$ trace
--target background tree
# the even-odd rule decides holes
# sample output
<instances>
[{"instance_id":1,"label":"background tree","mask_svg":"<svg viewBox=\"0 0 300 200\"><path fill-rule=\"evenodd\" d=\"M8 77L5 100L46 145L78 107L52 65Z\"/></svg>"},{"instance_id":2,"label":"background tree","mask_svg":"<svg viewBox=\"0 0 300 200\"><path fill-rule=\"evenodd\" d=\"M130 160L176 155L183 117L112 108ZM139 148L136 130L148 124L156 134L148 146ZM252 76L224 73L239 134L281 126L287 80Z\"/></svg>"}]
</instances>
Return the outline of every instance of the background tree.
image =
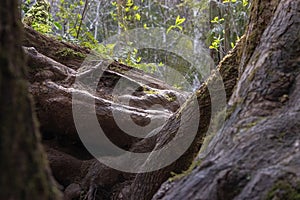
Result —
<instances>
[{"instance_id":1,"label":"background tree","mask_svg":"<svg viewBox=\"0 0 300 200\"><path fill-rule=\"evenodd\" d=\"M41 147L40 138L31 98L28 93L28 85L25 79L25 71L24 58L21 46L21 38L22 32L18 0L5 0L1 2L0 13L0 110L0 156L1 160L0 165L0 199L10 199L14 200L25 199L59 199L59 194L55 186L44 154Z\"/></svg>"},{"instance_id":2,"label":"background tree","mask_svg":"<svg viewBox=\"0 0 300 200\"><path fill-rule=\"evenodd\" d=\"M220 62L229 51L234 47L236 43L244 33L246 24L247 25L249 8L251 4L246 0L210 0L209 3L209 20L210 28L208 32L206 40L211 50L211 55L216 63Z\"/></svg>"},{"instance_id":3,"label":"background tree","mask_svg":"<svg viewBox=\"0 0 300 200\"><path fill-rule=\"evenodd\" d=\"M211 49L211 55L216 65L227 53L232 48L243 33L247 19L247 11L250 5L247 0L231 0L217 1L199 0L169 1L147 0L138 1L130 0L117 1L113 0L106 1L96 0L87 1L81 0L54 0L49 1L51 6L52 33L57 37L63 40L95 49L101 53L112 52L112 57L119 62L153 73L159 77L163 74L169 74L171 69L175 69L185 76L192 88L188 88L176 79L172 85L187 90L195 90L203 80L201 76L188 62L177 56L169 52L150 49L139 50L125 47L122 51L123 53L114 53L112 43L108 48L98 43L105 41L110 37L137 28L165 28L166 34L171 30L178 31L190 37L193 41L194 54L199 54L199 49L204 46ZM32 25L37 31L46 32L50 29L48 23L43 23L38 15L36 16L38 23ZM34 0L27 0L23 4L24 12L29 16L31 11L36 9L30 9L30 2ZM45 27L49 28L44 31ZM207 65L204 61L202 64Z\"/></svg>"}]
</instances>

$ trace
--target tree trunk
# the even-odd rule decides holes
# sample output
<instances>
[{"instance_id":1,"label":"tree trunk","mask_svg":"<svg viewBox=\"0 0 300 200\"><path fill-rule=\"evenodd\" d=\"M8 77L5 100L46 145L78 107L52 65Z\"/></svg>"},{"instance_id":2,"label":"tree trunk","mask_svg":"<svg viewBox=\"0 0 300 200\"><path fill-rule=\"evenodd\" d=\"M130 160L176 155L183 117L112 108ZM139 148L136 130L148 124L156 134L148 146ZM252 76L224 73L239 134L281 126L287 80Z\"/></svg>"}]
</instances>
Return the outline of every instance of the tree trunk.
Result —
<instances>
[{"instance_id":1,"label":"tree trunk","mask_svg":"<svg viewBox=\"0 0 300 200\"><path fill-rule=\"evenodd\" d=\"M144 126L149 122L160 124L170 117L179 107L180 102L186 101L186 94L181 94L172 87L142 71L113 61L103 73L97 87L97 91L94 95L86 89L75 89L74 82L76 77L93 75L94 66L81 65L82 59L85 55L85 49L63 43L41 35L26 26L26 37L23 44L30 47L24 47L25 53L28 58L28 78L30 82L30 92L33 94L44 140L43 142L46 146L51 168L55 177L64 188L65 198L70 199L77 197L84 190L87 196L93 195L95 190L105 187L106 193L110 194L114 188L117 192L117 185L124 182L129 176L125 173L109 169L91 156L83 146L77 133L72 114L72 91L76 90L84 97L76 103L84 108L88 108L90 104L85 100L92 97L96 102L96 112L98 121L110 140L118 146L127 150L130 149L136 152L144 152L151 151L155 147L156 136L143 140L127 135L118 126L114 120L113 112L119 111L119 116L131 116L122 118L123 123L134 121L137 125ZM119 95L113 94L115 86L121 78L127 82L125 90L132 90L132 94ZM48 47L48 52L40 47L42 43L54 44L54 48ZM77 63L65 58L73 55ZM55 51L64 53L57 57ZM86 134L91 130L87 124ZM41 54L35 48L41 51L46 55ZM158 104L162 107L151 107ZM127 99L131 100L126 105ZM104 179L103 174L108 177Z\"/></svg>"},{"instance_id":2,"label":"tree trunk","mask_svg":"<svg viewBox=\"0 0 300 200\"><path fill-rule=\"evenodd\" d=\"M300 178L300 150L299 146L300 138L300 70L300 40L299 36L300 14L300 2L291 0L275 1L254 1L251 13L251 19L246 36L246 44L243 51L242 62L240 66L240 77L233 95L230 101L233 111L224 125L216 134L204 153L199 156L201 164L196 167L191 173L183 178L172 183L165 183L153 199L194 199L213 200L220 199L224 200L231 199L299 199L300 192L299 188ZM258 33L262 33L260 39L250 41L250 37L256 37ZM274 7L276 12L272 12ZM265 18L260 18L261 14Z\"/></svg>"},{"instance_id":3,"label":"tree trunk","mask_svg":"<svg viewBox=\"0 0 300 200\"><path fill-rule=\"evenodd\" d=\"M75 147L71 138L77 134L73 124L71 109L71 92L73 88L74 77L78 75L80 66L89 50L53 40L41 35L26 27L25 45L36 49L27 48L26 53L29 57L31 92L34 94L43 130L54 132L60 136L67 135L66 141L71 141L71 146L64 146L59 142L54 144L45 140L51 166L55 176L63 185L66 199L78 198L82 193L89 199L96 197L100 199L151 199L163 182L170 178L172 172L179 173L189 168L202 146L207 148L202 150L199 157L201 164L195 168L192 174L171 183L166 182L153 199L261 199L269 195L270 199L289 199L289 197L280 195L298 195L299 153L299 104L299 57L299 3L291 0L283 1L276 0L268 1L253 0L250 21L245 35L230 54L223 59L217 69L195 94L200 110L198 114L192 108L190 99L179 111L176 102L172 105L165 96L165 90L176 91L139 71L115 62L111 64L104 73L106 78L98 85L99 93L90 96L98 101L98 120L109 119L106 123L112 131L115 142L126 142L117 144L133 152L148 152L159 149L170 142L178 134L180 138L189 137L189 128L185 129L180 134L176 133L179 127L191 121L199 126L195 137L190 147L178 160L166 167L149 173L129 174L111 169L85 155L80 155L82 148ZM123 133L116 128L111 115L111 109L120 108L124 113L134 110L136 113L156 117L140 109L150 108L153 103L165 105L168 110L174 113L155 137L132 141L123 138ZM219 81L218 73L222 76L229 108L226 113L227 121L220 130L218 124L209 129L210 120L224 116L224 111L218 107L213 115L211 103L214 98L210 96L209 85ZM149 94L143 89L139 90L137 95L132 95L128 98L135 100L130 106L126 107L112 98L111 93L115 84L121 77L143 87L145 79L149 84L148 91L155 91L155 95ZM184 111L192 118L180 122L180 117ZM208 129L212 133L206 138L207 144L202 143ZM193 121L193 115L201 115L201 121ZM121 165L129 161L115 156ZM149 155L148 161L155 161L158 156ZM80 104L87 106L84 100ZM142 116L140 122L146 121ZM210 143L208 137L214 138ZM81 73L89 73L89 69ZM82 90L85 95L89 92ZM275 188L279 185L284 188ZM268 176L267 180L261 179Z\"/></svg>"},{"instance_id":4,"label":"tree trunk","mask_svg":"<svg viewBox=\"0 0 300 200\"><path fill-rule=\"evenodd\" d=\"M197 99L200 106L200 111L199 115L202 116L199 126L197 134L191 146L183 156L171 165L156 172L142 174L138 174L132 182L130 189L120 195L130 199L151 199L153 195L164 181L171 177L171 172L175 172L177 173L188 169L188 168L201 147L203 139L208 129L210 122L209 120L219 116L211 116L211 104L208 85L217 84L217 77L213 74L209 80L204 84L200 88L197 92ZM240 65L241 61L246 59L253 54L254 50L253 46L256 46L264 30L268 24L277 4L273 2L262 2L258 1L253 3L253 7L252 16L249 27L255 27L262 21L265 23L259 24L260 29L255 29L248 31L233 51L228 55L224 59L220 64L217 69L222 77L226 91L227 101L231 96L238 77L238 70L244 66ZM168 127L162 135L166 135L169 137L163 137L159 138L157 143L166 143L171 137L170 131L176 122L177 121L171 118L166 125ZM264 9L263 13L257 13L257 8ZM233 108L231 108L226 115L230 115L230 113ZM208 137L212 137L213 134L208 136ZM158 144L157 148L160 148Z\"/></svg>"},{"instance_id":5,"label":"tree trunk","mask_svg":"<svg viewBox=\"0 0 300 200\"><path fill-rule=\"evenodd\" d=\"M22 32L20 21L20 14L17 0L5 0L1 2L0 13L0 61L1 65L0 72L0 134L0 156L1 160L0 165L0 199L10 199L14 200L23 199L59 199L60 195L54 184L46 158L40 143L40 137L37 125L37 121L34 114L32 106L32 101L28 93L28 84L25 78L24 58L21 46L21 39L20 35Z\"/></svg>"}]
</instances>

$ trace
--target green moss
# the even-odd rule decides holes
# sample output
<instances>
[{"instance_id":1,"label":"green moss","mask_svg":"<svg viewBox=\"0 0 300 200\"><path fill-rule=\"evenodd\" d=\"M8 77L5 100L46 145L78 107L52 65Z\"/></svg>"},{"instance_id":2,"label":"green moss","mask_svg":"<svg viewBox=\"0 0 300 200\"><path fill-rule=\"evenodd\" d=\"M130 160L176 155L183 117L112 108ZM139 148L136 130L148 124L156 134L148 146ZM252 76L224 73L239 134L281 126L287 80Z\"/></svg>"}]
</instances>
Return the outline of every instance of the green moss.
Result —
<instances>
[{"instance_id":1,"label":"green moss","mask_svg":"<svg viewBox=\"0 0 300 200\"><path fill-rule=\"evenodd\" d=\"M203 153L208 147L209 145L216 133L212 133L207 135L206 135L204 139L203 140L200 151L199 152L199 153Z\"/></svg>"},{"instance_id":2,"label":"green moss","mask_svg":"<svg viewBox=\"0 0 300 200\"><path fill-rule=\"evenodd\" d=\"M113 66L109 66L109 69L115 72L121 73L121 74L127 71L119 67Z\"/></svg>"},{"instance_id":3,"label":"green moss","mask_svg":"<svg viewBox=\"0 0 300 200\"><path fill-rule=\"evenodd\" d=\"M60 50L55 53L55 55L60 57L64 57L79 58L77 57L81 58L85 58L87 56L82 53L78 52L77 52L72 49L68 48L64 48Z\"/></svg>"},{"instance_id":4,"label":"green moss","mask_svg":"<svg viewBox=\"0 0 300 200\"><path fill-rule=\"evenodd\" d=\"M169 102L173 102L177 100L176 96L174 95L172 95L166 94L165 97Z\"/></svg>"},{"instance_id":5,"label":"green moss","mask_svg":"<svg viewBox=\"0 0 300 200\"><path fill-rule=\"evenodd\" d=\"M229 119L233 112L236 110L238 103L237 102L235 103L231 106L227 108L225 118L225 120Z\"/></svg>"},{"instance_id":6,"label":"green moss","mask_svg":"<svg viewBox=\"0 0 300 200\"><path fill-rule=\"evenodd\" d=\"M284 199L285 200L300 200L300 182L297 183L296 187L294 187L289 183L286 181L281 181L278 181L267 194L265 200Z\"/></svg>"},{"instance_id":7,"label":"green moss","mask_svg":"<svg viewBox=\"0 0 300 200\"><path fill-rule=\"evenodd\" d=\"M187 108L187 106L191 104L197 96L194 96L198 94L195 93L185 101L180 107L177 111L176 114L176 118L177 120L180 116L181 117L182 112Z\"/></svg>"},{"instance_id":8,"label":"green moss","mask_svg":"<svg viewBox=\"0 0 300 200\"><path fill-rule=\"evenodd\" d=\"M176 180L178 180L190 174L191 174L191 173L195 167L199 166L201 164L201 160L196 160L198 161L193 161L189 168L185 171L184 171L181 173L177 174L173 172L171 172L172 177L169 178L169 181L172 182Z\"/></svg>"},{"instance_id":9,"label":"green moss","mask_svg":"<svg viewBox=\"0 0 300 200\"><path fill-rule=\"evenodd\" d=\"M250 82L253 81L254 78L257 72L258 68L257 66L256 68L252 70L252 71L248 77L248 81ZM257 58L258 60L258 56L257 54Z\"/></svg>"},{"instance_id":10,"label":"green moss","mask_svg":"<svg viewBox=\"0 0 300 200\"><path fill-rule=\"evenodd\" d=\"M281 143L283 142L285 137L287 133L288 132L281 132L277 135L275 135L271 138L273 139L277 139L276 140Z\"/></svg>"},{"instance_id":11,"label":"green moss","mask_svg":"<svg viewBox=\"0 0 300 200\"><path fill-rule=\"evenodd\" d=\"M220 111L216 114L215 115L211 121L211 123L210 128L208 132L204 138L199 153L203 153L208 147L213 138L221 128L223 126L227 112L227 110L226 108L221 111Z\"/></svg>"},{"instance_id":12,"label":"green moss","mask_svg":"<svg viewBox=\"0 0 300 200\"><path fill-rule=\"evenodd\" d=\"M253 122L251 122L244 125L243 124L243 128L247 128L248 129L256 125L257 125L257 121Z\"/></svg>"},{"instance_id":13,"label":"green moss","mask_svg":"<svg viewBox=\"0 0 300 200\"><path fill-rule=\"evenodd\" d=\"M155 90L153 90L146 88L148 89L144 89L144 93L147 94L159 94L159 92Z\"/></svg>"},{"instance_id":14,"label":"green moss","mask_svg":"<svg viewBox=\"0 0 300 200\"><path fill-rule=\"evenodd\" d=\"M260 35L259 31L256 30L254 31L253 32L249 34L248 39L249 37L248 42L247 49L249 53L250 56L254 51L256 47L257 46L255 42L259 36Z\"/></svg>"},{"instance_id":15,"label":"green moss","mask_svg":"<svg viewBox=\"0 0 300 200\"><path fill-rule=\"evenodd\" d=\"M259 123L261 123L264 119L265 121L266 117L257 117L256 119L250 122L242 124L238 129L243 129L243 131L246 131L255 126Z\"/></svg>"}]
</instances>

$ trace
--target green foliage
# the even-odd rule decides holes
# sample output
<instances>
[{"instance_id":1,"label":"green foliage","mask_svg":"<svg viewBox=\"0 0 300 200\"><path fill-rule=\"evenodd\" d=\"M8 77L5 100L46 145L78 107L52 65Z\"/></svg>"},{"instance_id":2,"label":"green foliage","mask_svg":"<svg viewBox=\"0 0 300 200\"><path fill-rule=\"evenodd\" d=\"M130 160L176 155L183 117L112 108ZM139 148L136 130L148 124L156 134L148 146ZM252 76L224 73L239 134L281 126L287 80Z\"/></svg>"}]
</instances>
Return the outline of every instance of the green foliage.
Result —
<instances>
[{"instance_id":1,"label":"green foliage","mask_svg":"<svg viewBox=\"0 0 300 200\"><path fill-rule=\"evenodd\" d=\"M216 49L214 50L218 51L221 41L225 39L220 37L222 36L220 34L218 37L214 36L214 39L209 47L211 49Z\"/></svg>"},{"instance_id":2,"label":"green foliage","mask_svg":"<svg viewBox=\"0 0 300 200\"><path fill-rule=\"evenodd\" d=\"M95 48L98 42L88 30L88 29L85 25L81 26L80 22L83 17L80 13L84 4L84 0L59 0L58 10L56 11L54 19L50 12L50 3L46 0L38 0L31 8L30 6L31 0L27 0L22 4L22 8L25 13L23 20L24 23L30 26L34 29L40 32L55 35L59 39L63 40L77 44L90 48ZM79 29L83 30L82 34L78 35Z\"/></svg>"},{"instance_id":3,"label":"green foliage","mask_svg":"<svg viewBox=\"0 0 300 200\"><path fill-rule=\"evenodd\" d=\"M52 17L50 13L50 5L48 1L46 0L37 0L37 2L30 8L26 7L29 5L30 1L26 1L26 3L23 7L23 11L27 11L23 20L24 23L30 26L34 29L42 33L50 33L52 28L52 21L53 21Z\"/></svg>"},{"instance_id":4,"label":"green foliage","mask_svg":"<svg viewBox=\"0 0 300 200\"><path fill-rule=\"evenodd\" d=\"M21 7L22 11L25 13L27 13L29 11L30 7L31 0L24 0L26 1L22 2Z\"/></svg>"},{"instance_id":5,"label":"green foliage","mask_svg":"<svg viewBox=\"0 0 300 200\"><path fill-rule=\"evenodd\" d=\"M115 44L111 44L103 45L105 44L100 44L98 45L97 45L95 49L96 51L96 52L100 53L102 57L109 59L113 59L114 54L113 51Z\"/></svg>"},{"instance_id":6,"label":"green foliage","mask_svg":"<svg viewBox=\"0 0 300 200\"><path fill-rule=\"evenodd\" d=\"M115 21L117 22L119 27L121 27L123 31L127 31L127 30L135 27L136 23L136 22L141 21L141 16L139 13L139 6L135 5L134 1L132 0L126 0L124 6L124 2L122 5L122 1L120 2L115 2L115 1L111 3L113 5L114 9L110 13L114 20Z\"/></svg>"},{"instance_id":7,"label":"green foliage","mask_svg":"<svg viewBox=\"0 0 300 200\"><path fill-rule=\"evenodd\" d=\"M219 51L224 55L228 52L229 49L234 47L239 39L243 35L246 23L248 19L248 13L250 4L249 4L248 0L224 0L222 3L218 2L212 1L210 6L211 8L211 12L212 18L210 22L211 24L211 29L208 35L208 43L210 44L209 48L214 50Z\"/></svg>"},{"instance_id":8,"label":"green foliage","mask_svg":"<svg viewBox=\"0 0 300 200\"><path fill-rule=\"evenodd\" d=\"M115 50L114 52L114 48L116 44L98 44L94 49L96 52L100 54L102 58L116 60L121 63L137 68L150 73L155 71L156 67L157 66L151 63L148 64L144 63L140 63L142 58L138 55L138 51L136 48L132 48L130 47L131 43L128 43L128 46L124 45L122 49L118 51L117 56Z\"/></svg>"},{"instance_id":9,"label":"green foliage","mask_svg":"<svg viewBox=\"0 0 300 200\"><path fill-rule=\"evenodd\" d=\"M205 40L207 45L213 52L225 54L228 49L235 46L237 40L243 33L247 16L249 4L248 0L225 0L221 3L217 1L176 0L172 1L146 0L137 1L131 0L115 1L117 0L99 1L71 0L60 0L52 1L51 10L48 3L41 7L37 5L31 6L33 0L23 0L22 8L26 15L24 21L35 29L43 33L51 34L62 40L70 42L90 48L95 50L105 57L119 61L125 64L130 65L148 72L168 73L168 70L162 71L168 67L178 71L184 75L191 84L194 81L196 70L192 71L188 62L184 62L177 58L159 50L149 52L133 48L129 40L124 46L115 56L114 49L114 44L109 44L103 45L99 43L112 36L134 28L140 28L147 29L157 27L166 29L168 34L171 30L180 32L191 37L193 41L199 41L199 45ZM180 82L176 80L170 84L174 84L179 88L185 88ZM186 44L181 44L183 48L188 48L191 52L197 50L192 46L191 48ZM218 2L211 10L211 2ZM45 0L38 0L38 2L48 2ZM64 55L67 52L57 52ZM200 75L197 75L198 80L201 80ZM87 7L88 12L85 12L86 5ZM209 31L209 23L211 26Z\"/></svg>"},{"instance_id":10,"label":"green foliage","mask_svg":"<svg viewBox=\"0 0 300 200\"><path fill-rule=\"evenodd\" d=\"M60 0L59 9L59 10L56 14L56 20L54 24L56 29L56 34L57 34L63 39L91 48L95 48L98 42L89 31L87 27L85 25L81 26L80 27L80 22L83 18L85 16L82 16L81 12L83 8L84 2L83 0L70 1L64 0ZM78 35L79 31L80 28L82 30L82 34Z\"/></svg>"},{"instance_id":11,"label":"green foliage","mask_svg":"<svg viewBox=\"0 0 300 200\"><path fill-rule=\"evenodd\" d=\"M170 26L167 30L167 33L173 29L179 29L181 32L183 29L183 28L181 24L187 19L183 18L179 18L181 17L178 15L175 21L175 24Z\"/></svg>"}]
</instances>

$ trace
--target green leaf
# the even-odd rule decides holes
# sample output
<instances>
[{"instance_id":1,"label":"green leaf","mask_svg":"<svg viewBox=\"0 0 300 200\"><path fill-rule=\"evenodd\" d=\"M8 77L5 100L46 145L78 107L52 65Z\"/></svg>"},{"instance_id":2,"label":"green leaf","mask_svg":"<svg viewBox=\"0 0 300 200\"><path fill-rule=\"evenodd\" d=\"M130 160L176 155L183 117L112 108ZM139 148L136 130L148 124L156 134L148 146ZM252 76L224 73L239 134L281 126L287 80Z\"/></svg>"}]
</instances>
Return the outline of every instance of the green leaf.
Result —
<instances>
[{"instance_id":1,"label":"green leaf","mask_svg":"<svg viewBox=\"0 0 300 200\"><path fill-rule=\"evenodd\" d=\"M127 0L126 6L129 7L133 6L133 4L134 4L132 0Z\"/></svg>"},{"instance_id":2,"label":"green leaf","mask_svg":"<svg viewBox=\"0 0 300 200\"><path fill-rule=\"evenodd\" d=\"M234 48L235 45L232 41L231 43L231 47Z\"/></svg>"},{"instance_id":3,"label":"green leaf","mask_svg":"<svg viewBox=\"0 0 300 200\"><path fill-rule=\"evenodd\" d=\"M245 8L248 4L248 0L243 0L243 5Z\"/></svg>"},{"instance_id":4,"label":"green leaf","mask_svg":"<svg viewBox=\"0 0 300 200\"><path fill-rule=\"evenodd\" d=\"M55 27L59 30L62 30L62 26L59 22L55 22L53 23Z\"/></svg>"},{"instance_id":5,"label":"green leaf","mask_svg":"<svg viewBox=\"0 0 300 200\"><path fill-rule=\"evenodd\" d=\"M108 44L105 46L109 49L113 49L115 47L116 43L112 44Z\"/></svg>"},{"instance_id":6,"label":"green leaf","mask_svg":"<svg viewBox=\"0 0 300 200\"><path fill-rule=\"evenodd\" d=\"M141 18L141 17L139 13L137 13L136 12L135 17L139 22Z\"/></svg>"},{"instance_id":7,"label":"green leaf","mask_svg":"<svg viewBox=\"0 0 300 200\"><path fill-rule=\"evenodd\" d=\"M210 47L209 45L209 49L218 49L216 47L211 45Z\"/></svg>"},{"instance_id":8,"label":"green leaf","mask_svg":"<svg viewBox=\"0 0 300 200\"><path fill-rule=\"evenodd\" d=\"M116 17L118 15L112 11L110 13L112 17Z\"/></svg>"},{"instance_id":9,"label":"green leaf","mask_svg":"<svg viewBox=\"0 0 300 200\"><path fill-rule=\"evenodd\" d=\"M236 3L237 0L224 0L223 3L228 3L233 2L231 3Z\"/></svg>"},{"instance_id":10,"label":"green leaf","mask_svg":"<svg viewBox=\"0 0 300 200\"><path fill-rule=\"evenodd\" d=\"M146 23L143 25L144 29L149 29L149 28Z\"/></svg>"},{"instance_id":11,"label":"green leaf","mask_svg":"<svg viewBox=\"0 0 300 200\"><path fill-rule=\"evenodd\" d=\"M211 19L211 23L219 23L225 20L224 18L220 18L220 20L218 16L216 16L212 21Z\"/></svg>"},{"instance_id":12,"label":"green leaf","mask_svg":"<svg viewBox=\"0 0 300 200\"><path fill-rule=\"evenodd\" d=\"M167 29L167 33L168 33L174 28L176 27L173 25L172 25Z\"/></svg>"},{"instance_id":13,"label":"green leaf","mask_svg":"<svg viewBox=\"0 0 300 200\"><path fill-rule=\"evenodd\" d=\"M184 18L180 18L179 14L176 19L175 24L178 25L182 24L186 19Z\"/></svg>"},{"instance_id":14,"label":"green leaf","mask_svg":"<svg viewBox=\"0 0 300 200\"><path fill-rule=\"evenodd\" d=\"M219 17L215 17L212 21L211 19L211 23L218 23L219 21Z\"/></svg>"},{"instance_id":15,"label":"green leaf","mask_svg":"<svg viewBox=\"0 0 300 200\"><path fill-rule=\"evenodd\" d=\"M138 6L134 6L133 9L135 11L136 11L140 8Z\"/></svg>"}]
</instances>

